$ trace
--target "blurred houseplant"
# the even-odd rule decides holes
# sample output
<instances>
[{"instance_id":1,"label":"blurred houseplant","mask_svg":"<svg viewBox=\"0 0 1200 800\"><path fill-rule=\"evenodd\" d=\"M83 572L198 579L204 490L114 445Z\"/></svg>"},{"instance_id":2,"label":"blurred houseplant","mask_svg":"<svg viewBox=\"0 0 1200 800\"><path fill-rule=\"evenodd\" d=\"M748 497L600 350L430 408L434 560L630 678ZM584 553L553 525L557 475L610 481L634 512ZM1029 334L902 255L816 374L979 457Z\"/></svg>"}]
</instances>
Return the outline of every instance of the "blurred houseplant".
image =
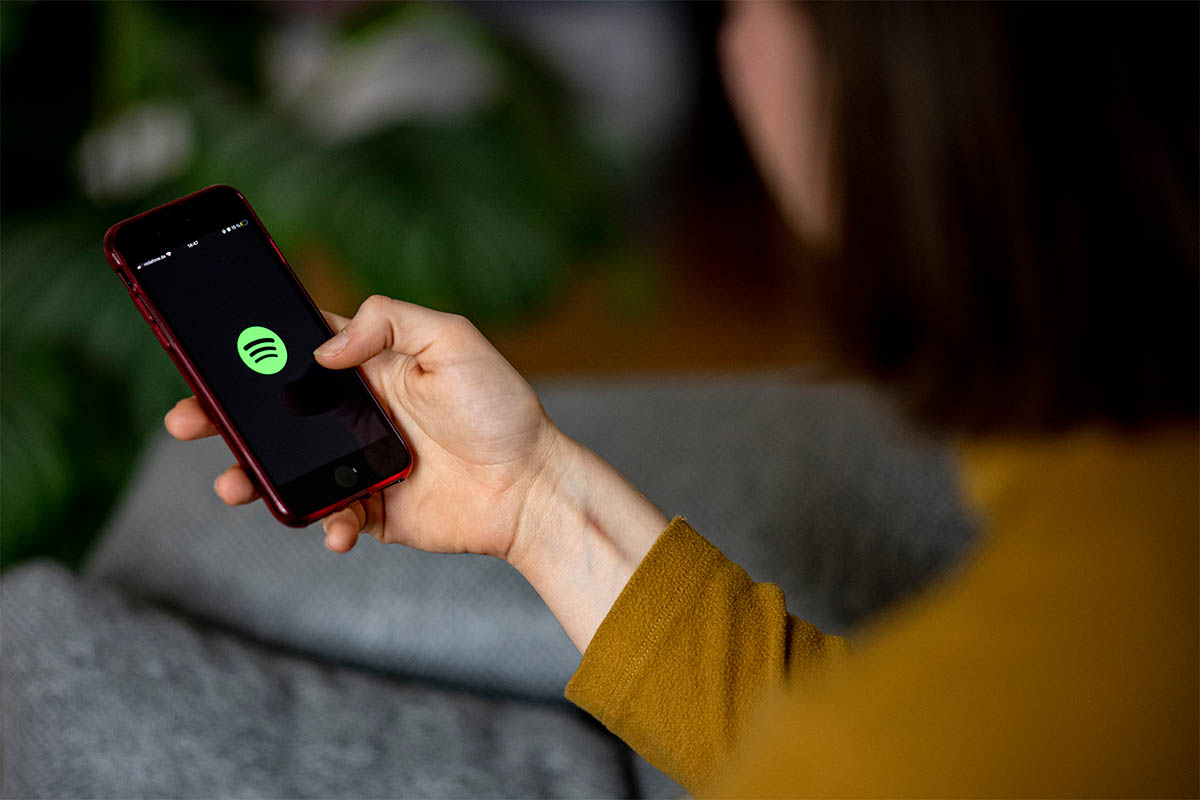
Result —
<instances>
[{"instance_id":1,"label":"blurred houseplant","mask_svg":"<svg viewBox=\"0 0 1200 800\"><path fill-rule=\"evenodd\" d=\"M42 554L76 563L102 523L145 436L186 388L104 263L99 243L110 223L205 185L228 182L244 191L305 279L303 252L317 252L341 268L344 297L357 300L367 289L499 322L543 302L570 264L579 264L613 241L612 193L602 156L589 148L568 120L567 97L550 72L528 53L451 6L345 6L110 3L82 6L0 4L0 54L4 69L2 282L0 410L2 488L0 564Z\"/></svg>"}]
</instances>

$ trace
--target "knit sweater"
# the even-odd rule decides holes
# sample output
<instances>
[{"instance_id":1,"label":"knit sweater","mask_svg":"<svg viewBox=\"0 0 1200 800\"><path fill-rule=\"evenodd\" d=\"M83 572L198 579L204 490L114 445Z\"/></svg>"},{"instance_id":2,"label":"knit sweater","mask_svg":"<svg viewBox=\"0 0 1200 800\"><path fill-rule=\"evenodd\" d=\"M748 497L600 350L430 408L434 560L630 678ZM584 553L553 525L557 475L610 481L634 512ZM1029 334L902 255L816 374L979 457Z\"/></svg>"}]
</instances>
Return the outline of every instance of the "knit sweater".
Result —
<instances>
[{"instance_id":1,"label":"knit sweater","mask_svg":"<svg viewBox=\"0 0 1200 800\"><path fill-rule=\"evenodd\" d=\"M565 694L689 790L703 796L1195 796L1198 791L1200 645L1200 473L1196 429L1192 426L1134 436L1088 428L1052 439L974 441L963 446L964 484L986 530L982 546L954 574L892 611L857 638L855 649L788 613L780 589L755 582L679 518L673 520L635 572L592 640Z\"/></svg>"}]
</instances>

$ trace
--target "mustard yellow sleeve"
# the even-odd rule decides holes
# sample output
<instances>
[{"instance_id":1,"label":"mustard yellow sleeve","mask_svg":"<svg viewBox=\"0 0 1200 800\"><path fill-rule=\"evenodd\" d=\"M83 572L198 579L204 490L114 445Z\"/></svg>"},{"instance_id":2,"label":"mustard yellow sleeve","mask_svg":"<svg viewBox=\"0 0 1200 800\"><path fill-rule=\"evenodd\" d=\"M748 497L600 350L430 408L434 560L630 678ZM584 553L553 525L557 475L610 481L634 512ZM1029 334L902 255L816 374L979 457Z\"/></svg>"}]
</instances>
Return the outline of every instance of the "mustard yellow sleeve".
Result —
<instances>
[{"instance_id":1,"label":"mustard yellow sleeve","mask_svg":"<svg viewBox=\"0 0 1200 800\"><path fill-rule=\"evenodd\" d=\"M817 674L849 653L846 640L825 634L786 612L783 592L773 584L756 582L678 517L671 522L634 573L595 634L565 692L568 699L593 715L644 757L692 792L719 771L766 693L787 681Z\"/></svg>"}]
</instances>

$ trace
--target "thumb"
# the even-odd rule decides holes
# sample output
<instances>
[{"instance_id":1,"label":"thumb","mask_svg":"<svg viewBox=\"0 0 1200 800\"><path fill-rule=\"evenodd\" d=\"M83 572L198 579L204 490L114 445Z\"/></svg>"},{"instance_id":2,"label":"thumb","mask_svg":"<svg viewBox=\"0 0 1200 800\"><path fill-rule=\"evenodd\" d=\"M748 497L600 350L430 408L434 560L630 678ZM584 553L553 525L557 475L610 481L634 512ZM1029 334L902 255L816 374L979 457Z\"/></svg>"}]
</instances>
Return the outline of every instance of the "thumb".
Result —
<instances>
[{"instance_id":1,"label":"thumb","mask_svg":"<svg viewBox=\"0 0 1200 800\"><path fill-rule=\"evenodd\" d=\"M338 333L315 350L314 355L319 363L330 369L344 369L360 365L385 350L416 357L420 363L422 356L456 317L452 315L375 294L364 301L353 318Z\"/></svg>"}]
</instances>

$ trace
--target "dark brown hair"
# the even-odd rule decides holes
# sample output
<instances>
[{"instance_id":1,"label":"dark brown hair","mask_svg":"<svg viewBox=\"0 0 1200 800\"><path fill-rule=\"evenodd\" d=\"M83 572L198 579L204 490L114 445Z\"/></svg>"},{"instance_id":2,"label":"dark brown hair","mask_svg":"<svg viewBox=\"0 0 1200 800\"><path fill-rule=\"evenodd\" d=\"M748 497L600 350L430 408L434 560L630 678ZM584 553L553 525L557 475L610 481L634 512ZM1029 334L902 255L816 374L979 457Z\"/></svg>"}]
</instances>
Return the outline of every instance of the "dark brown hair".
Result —
<instances>
[{"instance_id":1,"label":"dark brown hair","mask_svg":"<svg viewBox=\"0 0 1200 800\"><path fill-rule=\"evenodd\" d=\"M1198 253L1198 117L1197 4L817 4L808 7L827 52L834 117L834 194L840 252L820 270L835 340L855 367L892 386L919 420L949 430L1046 430L1097 419L1132 426L1197 414L1200 355Z\"/></svg>"}]
</instances>

